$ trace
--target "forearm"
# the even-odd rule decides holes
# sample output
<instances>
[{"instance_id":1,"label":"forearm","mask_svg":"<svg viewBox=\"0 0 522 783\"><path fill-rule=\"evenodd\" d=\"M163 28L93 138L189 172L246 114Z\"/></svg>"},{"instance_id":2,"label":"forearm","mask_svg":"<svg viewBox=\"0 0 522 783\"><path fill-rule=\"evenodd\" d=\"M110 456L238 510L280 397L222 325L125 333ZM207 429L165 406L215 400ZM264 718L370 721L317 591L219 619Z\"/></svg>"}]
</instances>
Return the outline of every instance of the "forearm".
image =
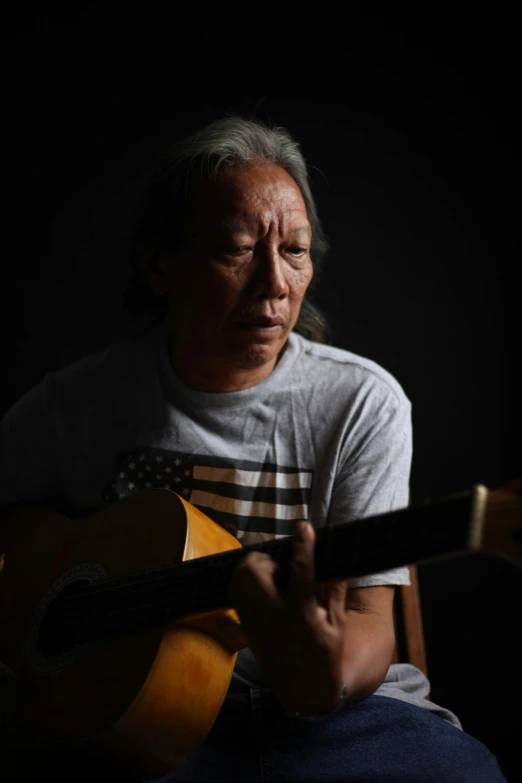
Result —
<instances>
[{"instance_id":1,"label":"forearm","mask_svg":"<svg viewBox=\"0 0 522 783\"><path fill-rule=\"evenodd\" d=\"M372 614L366 614L353 610L348 610L342 670L343 678L347 691L347 701L352 702L360 701L375 692L383 681L392 661L395 643L393 624Z\"/></svg>"},{"instance_id":2,"label":"forearm","mask_svg":"<svg viewBox=\"0 0 522 783\"><path fill-rule=\"evenodd\" d=\"M348 582L335 582L321 587L319 596L313 574L314 532L310 524L300 524L296 528L288 588L281 592L274 579L278 566L267 554L256 552L249 553L237 568L231 582L231 595L250 646L266 679L287 712L316 713L331 709L338 702L344 680L350 701L357 701L374 692L384 678L392 659L394 643L393 612L394 588L389 586L351 588Z\"/></svg>"},{"instance_id":3,"label":"forearm","mask_svg":"<svg viewBox=\"0 0 522 783\"><path fill-rule=\"evenodd\" d=\"M346 702L357 702L372 694L384 680L392 660L395 641L393 623L386 612L382 614L377 610L371 611L357 604L357 608L346 609L343 644L338 647L338 654L327 654L323 657L321 647L312 655L307 640L302 640L302 645L296 644L292 651L282 649L277 657L258 659L261 667L284 708L290 712L313 713L326 711L335 706L339 699L343 682L346 686ZM384 592L389 590L393 596L393 588L376 588Z\"/></svg>"},{"instance_id":4,"label":"forearm","mask_svg":"<svg viewBox=\"0 0 522 783\"><path fill-rule=\"evenodd\" d=\"M392 660L395 646L395 635L393 619L393 602L395 587L391 586L348 588L346 595L346 604L341 662L335 657L331 658L321 676L311 678L310 697L331 707L339 697L341 687L344 682L347 702L357 702L371 695L383 682Z\"/></svg>"}]
</instances>

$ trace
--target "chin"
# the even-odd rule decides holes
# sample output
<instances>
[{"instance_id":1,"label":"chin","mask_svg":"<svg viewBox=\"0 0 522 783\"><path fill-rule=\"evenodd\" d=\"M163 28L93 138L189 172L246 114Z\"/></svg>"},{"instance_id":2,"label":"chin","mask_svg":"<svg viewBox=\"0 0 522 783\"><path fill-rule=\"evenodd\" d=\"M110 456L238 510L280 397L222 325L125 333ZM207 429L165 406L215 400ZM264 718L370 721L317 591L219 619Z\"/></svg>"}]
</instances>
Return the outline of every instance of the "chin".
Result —
<instances>
[{"instance_id":1,"label":"chin","mask_svg":"<svg viewBox=\"0 0 522 783\"><path fill-rule=\"evenodd\" d=\"M254 344L244 348L241 352L240 364L246 367L257 367L262 366L276 360L279 354L286 343L286 339L282 344L273 345L261 344Z\"/></svg>"}]
</instances>

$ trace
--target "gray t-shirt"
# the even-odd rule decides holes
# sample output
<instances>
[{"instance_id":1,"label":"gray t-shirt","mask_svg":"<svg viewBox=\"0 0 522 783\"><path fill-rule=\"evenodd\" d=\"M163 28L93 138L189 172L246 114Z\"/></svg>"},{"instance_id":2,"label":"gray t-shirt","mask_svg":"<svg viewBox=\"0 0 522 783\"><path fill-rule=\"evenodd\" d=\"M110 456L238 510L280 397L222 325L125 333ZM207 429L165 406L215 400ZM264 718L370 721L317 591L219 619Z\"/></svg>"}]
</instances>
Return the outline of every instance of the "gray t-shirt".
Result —
<instances>
[{"instance_id":1,"label":"gray t-shirt","mask_svg":"<svg viewBox=\"0 0 522 783\"><path fill-rule=\"evenodd\" d=\"M319 528L407 506L411 453L411 405L398 382L377 363L343 350L311 342L293 332L274 371L263 382L240 392L208 393L191 390L177 378L170 364L167 329L163 327L118 343L47 376L9 410L0 426L0 506L50 497L70 516L84 517L105 503L151 487L166 486L177 492L247 544L290 535L297 520L306 518ZM234 687L262 683L262 676L249 649L239 654L234 677ZM410 584L407 567L354 579L353 586ZM388 692L410 669L392 667L386 681ZM432 710L436 707L419 696L418 702Z\"/></svg>"}]
</instances>

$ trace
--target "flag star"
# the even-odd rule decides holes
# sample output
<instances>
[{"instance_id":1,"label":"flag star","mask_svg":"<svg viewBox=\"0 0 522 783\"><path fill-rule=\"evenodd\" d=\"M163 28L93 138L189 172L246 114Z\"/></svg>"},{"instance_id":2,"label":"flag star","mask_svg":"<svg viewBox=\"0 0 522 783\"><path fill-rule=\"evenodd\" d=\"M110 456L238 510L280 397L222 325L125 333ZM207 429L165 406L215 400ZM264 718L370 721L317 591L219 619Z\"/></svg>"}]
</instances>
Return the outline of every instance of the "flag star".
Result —
<instances>
[{"instance_id":1,"label":"flag star","mask_svg":"<svg viewBox=\"0 0 522 783\"><path fill-rule=\"evenodd\" d=\"M133 470L135 469L135 463L130 463L129 466L130 469Z\"/></svg>"},{"instance_id":2,"label":"flag star","mask_svg":"<svg viewBox=\"0 0 522 783\"><path fill-rule=\"evenodd\" d=\"M139 457L140 462L141 461L144 461L146 457L145 458L145 454L141 454Z\"/></svg>"},{"instance_id":3,"label":"flag star","mask_svg":"<svg viewBox=\"0 0 522 783\"><path fill-rule=\"evenodd\" d=\"M146 465L145 468L146 471L151 471L152 469L150 465Z\"/></svg>"},{"instance_id":4,"label":"flag star","mask_svg":"<svg viewBox=\"0 0 522 783\"><path fill-rule=\"evenodd\" d=\"M181 478L176 476L175 478L175 482L178 483L182 482L181 481Z\"/></svg>"},{"instance_id":5,"label":"flag star","mask_svg":"<svg viewBox=\"0 0 522 783\"><path fill-rule=\"evenodd\" d=\"M171 488L171 484L168 484L164 485L164 488L170 490Z\"/></svg>"},{"instance_id":6,"label":"flag star","mask_svg":"<svg viewBox=\"0 0 522 783\"><path fill-rule=\"evenodd\" d=\"M183 490L183 494L187 495L189 494L189 490L190 489L186 488Z\"/></svg>"},{"instance_id":7,"label":"flag star","mask_svg":"<svg viewBox=\"0 0 522 783\"><path fill-rule=\"evenodd\" d=\"M148 488L152 487L151 486L151 482L146 482L145 485Z\"/></svg>"},{"instance_id":8,"label":"flag star","mask_svg":"<svg viewBox=\"0 0 522 783\"><path fill-rule=\"evenodd\" d=\"M166 467L164 470L165 473L171 473L172 471L173 470L169 467Z\"/></svg>"},{"instance_id":9,"label":"flag star","mask_svg":"<svg viewBox=\"0 0 522 783\"><path fill-rule=\"evenodd\" d=\"M141 472L140 472L137 477L139 479L143 478L144 474Z\"/></svg>"},{"instance_id":10,"label":"flag star","mask_svg":"<svg viewBox=\"0 0 522 783\"><path fill-rule=\"evenodd\" d=\"M182 460L178 458L175 461L175 465L178 466L181 464Z\"/></svg>"},{"instance_id":11,"label":"flag star","mask_svg":"<svg viewBox=\"0 0 522 783\"><path fill-rule=\"evenodd\" d=\"M159 480L163 477L162 476L161 474L156 474L156 479Z\"/></svg>"},{"instance_id":12,"label":"flag star","mask_svg":"<svg viewBox=\"0 0 522 783\"><path fill-rule=\"evenodd\" d=\"M125 479L126 475L124 472L120 472L119 474L119 478L123 479L124 477Z\"/></svg>"},{"instance_id":13,"label":"flag star","mask_svg":"<svg viewBox=\"0 0 522 783\"><path fill-rule=\"evenodd\" d=\"M135 484L133 482L129 482L128 485L129 490L132 490L135 486Z\"/></svg>"},{"instance_id":14,"label":"flag star","mask_svg":"<svg viewBox=\"0 0 522 783\"><path fill-rule=\"evenodd\" d=\"M156 456L156 461L157 463L161 463L163 461L163 457L162 456L158 456L157 458Z\"/></svg>"},{"instance_id":15,"label":"flag star","mask_svg":"<svg viewBox=\"0 0 522 783\"><path fill-rule=\"evenodd\" d=\"M185 470L184 472L186 476L190 476L190 470Z\"/></svg>"}]
</instances>

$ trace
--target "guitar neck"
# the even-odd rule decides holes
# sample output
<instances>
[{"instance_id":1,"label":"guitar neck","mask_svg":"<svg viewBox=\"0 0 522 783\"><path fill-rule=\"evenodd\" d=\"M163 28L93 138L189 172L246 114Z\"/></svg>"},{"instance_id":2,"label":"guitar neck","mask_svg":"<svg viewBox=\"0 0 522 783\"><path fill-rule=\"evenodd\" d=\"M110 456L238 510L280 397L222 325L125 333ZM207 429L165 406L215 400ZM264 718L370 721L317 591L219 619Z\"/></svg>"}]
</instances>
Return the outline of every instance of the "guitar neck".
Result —
<instances>
[{"instance_id":1,"label":"guitar neck","mask_svg":"<svg viewBox=\"0 0 522 783\"><path fill-rule=\"evenodd\" d=\"M407 508L335 526L327 526L317 531L314 557L315 563L315 582L319 585L338 580L357 577L476 548L484 495L481 487L451 498L415 508ZM210 556L185 564L181 567L193 565L193 586L196 590L190 613L230 606L229 585L233 570L249 551L267 552L279 565L276 581L282 590L287 586L292 550L293 537L286 538L247 546L239 550Z\"/></svg>"},{"instance_id":2,"label":"guitar neck","mask_svg":"<svg viewBox=\"0 0 522 783\"><path fill-rule=\"evenodd\" d=\"M417 507L411 507L335 526L327 526L317 532L315 551L315 572L317 584L370 574L478 548L480 544L487 490L478 485L473 490ZM185 562L150 573L146 572L129 579L100 583L85 592L84 607L87 617L78 632L78 638L84 640L159 624L186 616L231 607L229 587L233 571L250 550L268 553L279 565L277 580L282 589L287 585L292 549L292 536Z\"/></svg>"}]
</instances>

